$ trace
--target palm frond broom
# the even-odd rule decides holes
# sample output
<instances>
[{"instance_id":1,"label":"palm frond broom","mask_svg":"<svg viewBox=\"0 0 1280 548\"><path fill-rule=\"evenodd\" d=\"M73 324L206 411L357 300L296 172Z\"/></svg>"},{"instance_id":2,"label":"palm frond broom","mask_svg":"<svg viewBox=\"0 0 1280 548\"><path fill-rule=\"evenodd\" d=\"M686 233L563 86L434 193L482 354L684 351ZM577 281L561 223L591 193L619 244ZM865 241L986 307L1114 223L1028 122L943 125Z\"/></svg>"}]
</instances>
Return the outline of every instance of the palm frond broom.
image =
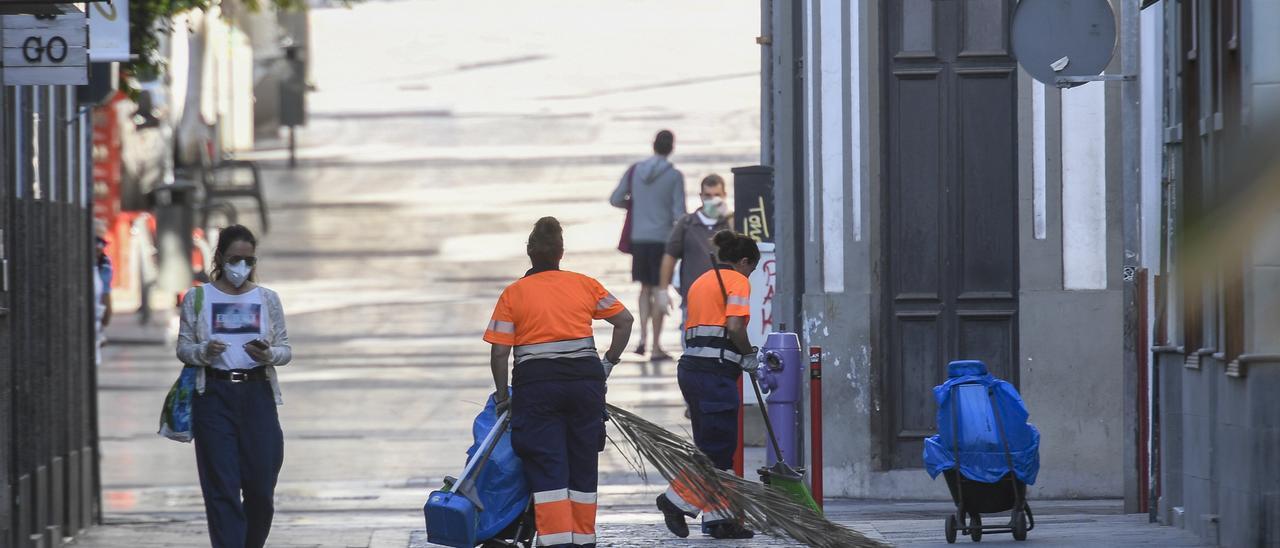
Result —
<instances>
[{"instance_id":1,"label":"palm frond broom","mask_svg":"<svg viewBox=\"0 0 1280 548\"><path fill-rule=\"evenodd\" d=\"M805 545L822 548L877 548L887 546L856 531L833 523L811 508L797 501L786 493L759 483L748 481L729 472L717 469L705 455L686 439L619 407L606 405L611 420L631 447L632 453L613 442L631 466L647 481L644 461L648 461L667 481L679 479L705 500L720 500L731 511L742 518L745 525L762 533L783 534Z\"/></svg>"}]
</instances>

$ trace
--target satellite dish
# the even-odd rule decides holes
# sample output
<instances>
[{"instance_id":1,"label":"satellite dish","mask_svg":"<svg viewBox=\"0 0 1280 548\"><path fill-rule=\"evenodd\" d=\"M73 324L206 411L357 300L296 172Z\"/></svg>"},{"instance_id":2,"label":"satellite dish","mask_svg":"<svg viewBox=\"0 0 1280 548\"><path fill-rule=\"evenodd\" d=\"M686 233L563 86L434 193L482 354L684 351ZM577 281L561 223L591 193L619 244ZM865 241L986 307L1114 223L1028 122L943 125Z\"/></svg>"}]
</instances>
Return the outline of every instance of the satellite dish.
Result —
<instances>
[{"instance_id":1,"label":"satellite dish","mask_svg":"<svg viewBox=\"0 0 1280 548\"><path fill-rule=\"evenodd\" d=\"M1117 38L1115 15L1108 0L1020 0L1017 5L1012 22L1012 44L1014 55L1020 64L1033 78L1050 86L1071 87L1087 83L1082 77L1093 77L1102 73L1111 61ZM1060 82L1061 77L1081 78L1077 81Z\"/></svg>"}]
</instances>

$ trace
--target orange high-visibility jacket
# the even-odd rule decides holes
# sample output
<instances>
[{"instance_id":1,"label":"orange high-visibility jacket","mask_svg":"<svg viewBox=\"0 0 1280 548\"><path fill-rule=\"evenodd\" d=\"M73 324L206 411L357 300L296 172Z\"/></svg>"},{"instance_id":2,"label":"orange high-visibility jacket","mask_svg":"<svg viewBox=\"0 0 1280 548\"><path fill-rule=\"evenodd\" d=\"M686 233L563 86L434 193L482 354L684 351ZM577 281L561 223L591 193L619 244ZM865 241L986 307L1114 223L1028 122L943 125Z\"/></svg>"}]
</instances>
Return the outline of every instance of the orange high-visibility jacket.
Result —
<instances>
[{"instance_id":1,"label":"orange high-visibility jacket","mask_svg":"<svg viewBox=\"0 0 1280 548\"><path fill-rule=\"evenodd\" d=\"M604 378L593 336L592 320L609 318L623 311L625 307L595 279L578 273L558 270L531 271L531 272L505 289L498 301L484 336L488 343L514 347L515 367L512 384L559 378Z\"/></svg>"},{"instance_id":2,"label":"orange high-visibility jacket","mask_svg":"<svg viewBox=\"0 0 1280 548\"><path fill-rule=\"evenodd\" d=\"M722 360L736 364L741 362L741 356L729 338L725 326L729 317L741 317L750 320L750 283L747 277L728 267L718 266L719 275L724 285L723 293L715 270L707 271L690 286L687 299L688 307L688 319L685 324L686 356Z\"/></svg>"}]
</instances>

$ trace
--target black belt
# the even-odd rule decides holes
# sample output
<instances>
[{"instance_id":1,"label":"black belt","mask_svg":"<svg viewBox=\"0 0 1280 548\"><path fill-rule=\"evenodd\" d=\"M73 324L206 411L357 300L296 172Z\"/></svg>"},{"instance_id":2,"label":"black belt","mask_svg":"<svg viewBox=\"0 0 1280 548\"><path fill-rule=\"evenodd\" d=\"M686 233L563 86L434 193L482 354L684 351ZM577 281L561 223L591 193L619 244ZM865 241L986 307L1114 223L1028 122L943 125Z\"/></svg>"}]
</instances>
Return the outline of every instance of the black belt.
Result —
<instances>
[{"instance_id":1,"label":"black belt","mask_svg":"<svg viewBox=\"0 0 1280 548\"><path fill-rule=\"evenodd\" d=\"M264 367L249 369L223 370L224 369L209 368L207 374L217 379L229 381L235 383L250 381L266 381L268 378Z\"/></svg>"}]
</instances>

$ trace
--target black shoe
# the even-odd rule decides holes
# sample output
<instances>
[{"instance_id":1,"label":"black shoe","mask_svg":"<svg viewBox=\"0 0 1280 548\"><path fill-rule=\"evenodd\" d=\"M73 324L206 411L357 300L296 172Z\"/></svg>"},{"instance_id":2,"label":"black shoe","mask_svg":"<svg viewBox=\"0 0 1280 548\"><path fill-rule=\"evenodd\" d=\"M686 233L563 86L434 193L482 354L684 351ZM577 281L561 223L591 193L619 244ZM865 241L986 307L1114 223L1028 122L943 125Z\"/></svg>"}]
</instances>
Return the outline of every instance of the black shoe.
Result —
<instances>
[{"instance_id":1,"label":"black shoe","mask_svg":"<svg viewBox=\"0 0 1280 548\"><path fill-rule=\"evenodd\" d=\"M710 528L710 535L716 539L750 539L754 537L754 533L750 530L736 523L729 522L712 525Z\"/></svg>"},{"instance_id":2,"label":"black shoe","mask_svg":"<svg viewBox=\"0 0 1280 548\"><path fill-rule=\"evenodd\" d=\"M646 351L646 346L644 342L641 342L638 346L634 351L634 353L641 356L645 355Z\"/></svg>"},{"instance_id":3,"label":"black shoe","mask_svg":"<svg viewBox=\"0 0 1280 548\"><path fill-rule=\"evenodd\" d=\"M685 520L686 516L676 505L667 498L665 494L658 496L656 500L657 508L663 513L666 526L672 533L681 538L687 538L689 534L689 530Z\"/></svg>"}]
</instances>

